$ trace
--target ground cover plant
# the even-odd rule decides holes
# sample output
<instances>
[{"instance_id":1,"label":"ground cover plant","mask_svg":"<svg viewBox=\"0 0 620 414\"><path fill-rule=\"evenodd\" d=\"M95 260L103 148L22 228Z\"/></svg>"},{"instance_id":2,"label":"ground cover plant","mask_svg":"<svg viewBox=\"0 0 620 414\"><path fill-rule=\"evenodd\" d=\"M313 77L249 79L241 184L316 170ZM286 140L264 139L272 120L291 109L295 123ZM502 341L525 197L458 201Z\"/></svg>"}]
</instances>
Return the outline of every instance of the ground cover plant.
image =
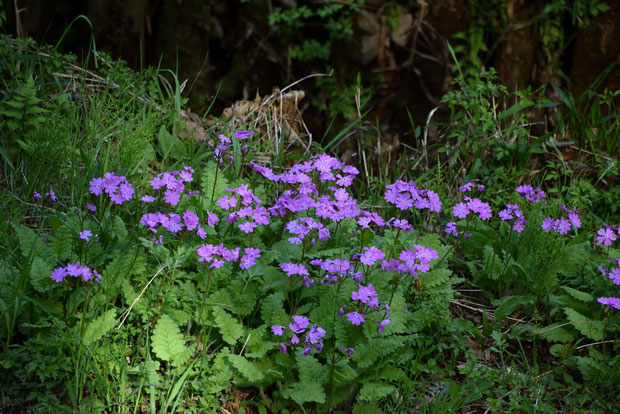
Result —
<instances>
[{"instance_id":1,"label":"ground cover plant","mask_svg":"<svg viewBox=\"0 0 620 414\"><path fill-rule=\"evenodd\" d=\"M561 181L512 176L515 184L442 173L441 166L425 176L389 175L371 182L359 166L345 164L318 146L308 153L265 161L260 155L269 144L252 125L231 129L220 121L203 142L181 138L179 83L165 92L157 81L140 91L131 88L142 76L109 66L110 74L125 81L98 92L69 92L36 53L16 57L10 41L4 50L5 71L15 71L14 58L30 62L28 70L3 85L2 119L4 170L2 197L6 207L0 264L2 406L6 411L63 412L354 412L559 411L567 409L609 412L617 408L620 312L620 229L616 214L593 214L581 200L571 198L570 184L551 191ZM484 134L469 137L477 151L466 165L477 171L502 162L520 148L506 137L522 138L527 131L504 130L503 139L486 144ZM446 135L446 148L472 128L456 119ZM485 144L507 149L500 159L485 160ZM50 147L60 152L42 164L36 156ZM525 151L517 167L524 168L535 151ZM89 105L58 105L80 97ZM49 130L63 133L57 149ZM65 68L67 57L52 55ZM487 116L491 112L470 105Z\"/></svg>"}]
</instances>

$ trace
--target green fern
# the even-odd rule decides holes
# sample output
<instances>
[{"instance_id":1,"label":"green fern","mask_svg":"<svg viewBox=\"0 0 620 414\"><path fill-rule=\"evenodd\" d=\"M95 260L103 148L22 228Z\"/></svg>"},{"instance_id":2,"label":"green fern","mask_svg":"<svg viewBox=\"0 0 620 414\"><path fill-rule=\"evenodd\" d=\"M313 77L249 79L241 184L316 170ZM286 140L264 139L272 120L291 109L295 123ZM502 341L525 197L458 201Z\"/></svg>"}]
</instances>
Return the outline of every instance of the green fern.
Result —
<instances>
[{"instance_id":1,"label":"green fern","mask_svg":"<svg viewBox=\"0 0 620 414\"><path fill-rule=\"evenodd\" d=\"M382 398L394 393L397 388L391 385L377 382L373 382L371 383L366 383L361 389L358 395L358 399L361 401L377 401Z\"/></svg>"},{"instance_id":2,"label":"green fern","mask_svg":"<svg viewBox=\"0 0 620 414\"><path fill-rule=\"evenodd\" d=\"M52 267L43 259L41 257L35 256L31 264L30 269L30 281L35 290L39 292L47 292L54 286L55 282L51 279Z\"/></svg>"},{"instance_id":3,"label":"green fern","mask_svg":"<svg viewBox=\"0 0 620 414\"><path fill-rule=\"evenodd\" d=\"M593 340L598 341L602 340L604 335L604 325L603 321L599 321L593 320L584 316L571 308L564 308L564 311L568 319L575 328L582 334L588 338Z\"/></svg>"},{"instance_id":4,"label":"green fern","mask_svg":"<svg viewBox=\"0 0 620 414\"><path fill-rule=\"evenodd\" d=\"M116 316L116 309L114 308L107 311L107 312L93 320L88 324L84 332L82 339L85 345L90 345L98 341L115 326L116 322L115 318Z\"/></svg>"},{"instance_id":5,"label":"green fern","mask_svg":"<svg viewBox=\"0 0 620 414\"><path fill-rule=\"evenodd\" d=\"M201 174L201 186L202 194L206 197L207 203L211 203L211 197L213 194L213 201L215 201L223 196L231 194L225 189L229 186L229 182L222 171L218 171L216 176L217 165L213 161L209 161L204 167Z\"/></svg>"},{"instance_id":6,"label":"green fern","mask_svg":"<svg viewBox=\"0 0 620 414\"><path fill-rule=\"evenodd\" d=\"M179 328L174 320L166 314L161 314L153 331L152 342L152 350L158 358L171 363L175 366L181 366L188 360L191 355L191 349L185 345L185 340Z\"/></svg>"},{"instance_id":7,"label":"green fern","mask_svg":"<svg viewBox=\"0 0 620 414\"><path fill-rule=\"evenodd\" d=\"M386 338L378 338L374 339L370 339L368 342L357 347L353 358L357 363L360 368L368 368L379 359L392 353L402 345L402 341L398 339Z\"/></svg>"},{"instance_id":8,"label":"green fern","mask_svg":"<svg viewBox=\"0 0 620 414\"><path fill-rule=\"evenodd\" d=\"M228 359L235 369L244 377L249 381L253 383L260 381L264 376L262 372L251 362L244 357L239 355L229 354Z\"/></svg>"},{"instance_id":9,"label":"green fern","mask_svg":"<svg viewBox=\"0 0 620 414\"><path fill-rule=\"evenodd\" d=\"M261 316L264 322L269 326L278 325L286 325L290 318L284 310L283 305L285 298L281 292L276 292L271 294L262 300L261 309Z\"/></svg>"},{"instance_id":10,"label":"green fern","mask_svg":"<svg viewBox=\"0 0 620 414\"><path fill-rule=\"evenodd\" d=\"M215 322L220 331L223 340L233 346L243 334L244 330L243 325L241 324L232 316L223 309L219 307L214 307L213 314Z\"/></svg>"}]
</instances>

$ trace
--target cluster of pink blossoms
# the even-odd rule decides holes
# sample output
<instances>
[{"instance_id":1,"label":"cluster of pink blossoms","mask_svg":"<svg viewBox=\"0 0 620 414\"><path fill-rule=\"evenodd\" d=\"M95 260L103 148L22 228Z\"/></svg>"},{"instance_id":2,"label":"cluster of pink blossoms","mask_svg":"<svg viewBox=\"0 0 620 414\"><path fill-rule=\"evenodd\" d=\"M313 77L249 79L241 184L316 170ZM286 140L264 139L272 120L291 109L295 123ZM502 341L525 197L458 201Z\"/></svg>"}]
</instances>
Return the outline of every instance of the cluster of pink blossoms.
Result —
<instances>
[{"instance_id":1,"label":"cluster of pink blossoms","mask_svg":"<svg viewBox=\"0 0 620 414\"><path fill-rule=\"evenodd\" d=\"M225 248L221 242L219 245L207 244L201 245L196 251L199 256L199 262L203 262L210 263L209 268L220 268L227 262L235 262L239 261L240 252L240 248L230 249ZM244 248L244 254L241 258L240 268L247 269L256 264L256 259L261 257L259 249L251 248Z\"/></svg>"},{"instance_id":2,"label":"cluster of pink blossoms","mask_svg":"<svg viewBox=\"0 0 620 414\"><path fill-rule=\"evenodd\" d=\"M396 206L401 210L406 210L412 207L422 210L427 209L433 212L440 212L442 204L437 193L431 190L423 189L419 189L413 181L405 182L401 180L397 180L394 184L389 184L385 186L386 190L384 197L385 201Z\"/></svg>"},{"instance_id":3,"label":"cluster of pink blossoms","mask_svg":"<svg viewBox=\"0 0 620 414\"><path fill-rule=\"evenodd\" d=\"M238 228L246 234L253 233L256 228L260 225L269 225L269 213L267 209L261 206L261 200L249 189L247 183L235 188L227 188L225 189L233 194L229 196L224 196L217 200L218 206L226 211L230 211L227 218L228 223L237 223Z\"/></svg>"},{"instance_id":4,"label":"cluster of pink blossoms","mask_svg":"<svg viewBox=\"0 0 620 414\"><path fill-rule=\"evenodd\" d=\"M151 187L155 190L166 189L164 193L164 202L172 206L176 206L180 201L181 196L185 190L185 183L192 182L194 170L185 164L182 171L170 171L158 174L150 182ZM151 202L155 200L155 198L149 195L142 197L141 201L146 202ZM187 195L191 196L193 193Z\"/></svg>"},{"instance_id":5,"label":"cluster of pink blossoms","mask_svg":"<svg viewBox=\"0 0 620 414\"><path fill-rule=\"evenodd\" d=\"M117 176L111 172L106 172L103 177L97 177L92 179L89 184L90 186L89 191L94 195L98 196L104 192L107 194L114 203L119 205L126 201L130 200L133 196L134 192L134 188L127 180L125 176Z\"/></svg>"},{"instance_id":6,"label":"cluster of pink blossoms","mask_svg":"<svg viewBox=\"0 0 620 414\"><path fill-rule=\"evenodd\" d=\"M65 277L69 276L79 278L81 277L85 282L92 280L99 282L102 276L94 269L92 270L88 267L83 265L79 262L75 263L69 263L63 267L59 267L54 269L51 275L51 279L58 283L60 283Z\"/></svg>"},{"instance_id":7,"label":"cluster of pink blossoms","mask_svg":"<svg viewBox=\"0 0 620 414\"><path fill-rule=\"evenodd\" d=\"M322 339L325 337L326 331L315 324L310 326L310 319L304 316L295 315L293 318L293 323L288 324L288 328L291 332L291 337L288 344L281 342L280 345L280 351L287 354L289 346L294 346L302 344L304 347L300 355L310 355L314 348L317 352L321 352L323 348L323 344ZM272 333L278 336L283 336L287 330L283 325L275 325L271 327Z\"/></svg>"}]
</instances>

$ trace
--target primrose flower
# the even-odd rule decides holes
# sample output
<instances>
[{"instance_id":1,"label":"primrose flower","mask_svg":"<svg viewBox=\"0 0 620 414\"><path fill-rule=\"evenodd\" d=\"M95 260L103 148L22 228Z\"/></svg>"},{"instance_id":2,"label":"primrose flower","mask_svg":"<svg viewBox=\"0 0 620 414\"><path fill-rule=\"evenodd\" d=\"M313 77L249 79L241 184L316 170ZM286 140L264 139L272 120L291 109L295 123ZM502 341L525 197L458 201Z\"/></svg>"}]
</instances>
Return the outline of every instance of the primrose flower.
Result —
<instances>
[{"instance_id":1,"label":"primrose flower","mask_svg":"<svg viewBox=\"0 0 620 414\"><path fill-rule=\"evenodd\" d=\"M308 270L306 268L303 264L296 264L292 263L288 262L290 263L282 263L279 265L283 270L289 277L296 275L309 276Z\"/></svg>"},{"instance_id":2,"label":"primrose flower","mask_svg":"<svg viewBox=\"0 0 620 414\"><path fill-rule=\"evenodd\" d=\"M253 131L245 130L238 130L240 131L236 131L233 135L233 138L243 140L247 139L250 136L254 134L254 132Z\"/></svg>"},{"instance_id":3,"label":"primrose flower","mask_svg":"<svg viewBox=\"0 0 620 414\"><path fill-rule=\"evenodd\" d=\"M371 283L367 286L360 285L358 291L352 291L352 300L359 301L366 304L371 308L375 308L379 307L378 296L375 289Z\"/></svg>"},{"instance_id":4,"label":"primrose flower","mask_svg":"<svg viewBox=\"0 0 620 414\"><path fill-rule=\"evenodd\" d=\"M446 228L445 231L447 234L451 234L455 236L458 236L458 231L457 226L455 222L449 222L446 224Z\"/></svg>"},{"instance_id":5,"label":"primrose flower","mask_svg":"<svg viewBox=\"0 0 620 414\"><path fill-rule=\"evenodd\" d=\"M58 201L54 191L53 188L50 187L50 189L47 195L52 201L56 202Z\"/></svg>"},{"instance_id":6,"label":"primrose flower","mask_svg":"<svg viewBox=\"0 0 620 414\"><path fill-rule=\"evenodd\" d=\"M279 325L274 325L276 326L272 326L271 329L272 333L278 336L281 336L285 333L283 332L287 329L283 326Z\"/></svg>"},{"instance_id":7,"label":"primrose flower","mask_svg":"<svg viewBox=\"0 0 620 414\"><path fill-rule=\"evenodd\" d=\"M351 312L346 314L347 318L353 325L358 326L365 322L365 315L357 312Z\"/></svg>"},{"instance_id":8,"label":"primrose flower","mask_svg":"<svg viewBox=\"0 0 620 414\"><path fill-rule=\"evenodd\" d=\"M616 239L616 235L611 229L607 228L600 228L597 232L598 237L596 238L596 242L603 245L609 248Z\"/></svg>"},{"instance_id":9,"label":"primrose flower","mask_svg":"<svg viewBox=\"0 0 620 414\"><path fill-rule=\"evenodd\" d=\"M453 208L452 212L454 216L458 217L459 218L464 218L468 215L470 211L466 204L464 203L457 203Z\"/></svg>"},{"instance_id":10,"label":"primrose flower","mask_svg":"<svg viewBox=\"0 0 620 414\"><path fill-rule=\"evenodd\" d=\"M612 297L599 297L597 300L598 302L611 308L616 308L614 309L620 310L620 298Z\"/></svg>"},{"instance_id":11,"label":"primrose flower","mask_svg":"<svg viewBox=\"0 0 620 414\"><path fill-rule=\"evenodd\" d=\"M373 265L376 261L381 260L385 257L385 253L373 245L369 247L364 247L365 252L360 256L360 262L364 264L369 266Z\"/></svg>"},{"instance_id":12,"label":"primrose flower","mask_svg":"<svg viewBox=\"0 0 620 414\"><path fill-rule=\"evenodd\" d=\"M189 210L186 210L183 215L183 221L187 230L191 231L197 228L199 223L199 217L193 212Z\"/></svg>"},{"instance_id":13,"label":"primrose flower","mask_svg":"<svg viewBox=\"0 0 620 414\"><path fill-rule=\"evenodd\" d=\"M88 238L92 237L92 232L89 230L85 230L79 233L79 238L87 242L88 242L91 240Z\"/></svg>"},{"instance_id":14,"label":"primrose flower","mask_svg":"<svg viewBox=\"0 0 620 414\"><path fill-rule=\"evenodd\" d=\"M379 324L378 332L379 330L380 334L391 321L390 319L383 319Z\"/></svg>"},{"instance_id":15,"label":"primrose flower","mask_svg":"<svg viewBox=\"0 0 620 414\"><path fill-rule=\"evenodd\" d=\"M40 193L36 192L34 192L32 199L33 202L40 200L42 198Z\"/></svg>"},{"instance_id":16,"label":"primrose flower","mask_svg":"<svg viewBox=\"0 0 620 414\"><path fill-rule=\"evenodd\" d=\"M91 212L96 212L97 209L96 206L90 203L87 203L87 210L89 210Z\"/></svg>"}]
</instances>

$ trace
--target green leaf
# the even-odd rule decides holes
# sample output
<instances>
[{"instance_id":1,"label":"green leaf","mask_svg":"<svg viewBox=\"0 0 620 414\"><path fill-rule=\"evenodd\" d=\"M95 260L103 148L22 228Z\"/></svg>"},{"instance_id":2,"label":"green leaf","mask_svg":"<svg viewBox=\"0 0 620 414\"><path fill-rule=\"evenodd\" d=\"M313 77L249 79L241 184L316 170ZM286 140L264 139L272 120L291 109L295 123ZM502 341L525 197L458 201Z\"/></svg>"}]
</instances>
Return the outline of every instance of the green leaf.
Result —
<instances>
[{"instance_id":1,"label":"green leaf","mask_svg":"<svg viewBox=\"0 0 620 414\"><path fill-rule=\"evenodd\" d=\"M297 382L286 388L289 393L291 398L298 404L301 405L307 402L315 402L320 404L324 404L326 400L326 395L322 384L316 383Z\"/></svg>"},{"instance_id":2,"label":"green leaf","mask_svg":"<svg viewBox=\"0 0 620 414\"><path fill-rule=\"evenodd\" d=\"M185 344L185 340L183 337L179 328L171 317L163 313L158 320L153 331L152 342L152 351L162 360L170 362L175 366L179 366L186 362L190 355L187 354L188 348Z\"/></svg>"},{"instance_id":3,"label":"green leaf","mask_svg":"<svg viewBox=\"0 0 620 414\"><path fill-rule=\"evenodd\" d=\"M33 260L31 264L30 271L30 280L32 284L36 291L40 292L44 292L48 291L56 284L51 278L52 268L44 259L37 256Z\"/></svg>"},{"instance_id":4,"label":"green leaf","mask_svg":"<svg viewBox=\"0 0 620 414\"><path fill-rule=\"evenodd\" d=\"M425 289L429 288L433 288L442 285L448 281L452 271L446 268L437 268L427 273L422 274L419 278L422 285Z\"/></svg>"},{"instance_id":5,"label":"green leaf","mask_svg":"<svg viewBox=\"0 0 620 414\"><path fill-rule=\"evenodd\" d=\"M115 216L112 228L113 235L119 240L123 241L127 238L128 232L125 224L121 217L117 215L118 216Z\"/></svg>"},{"instance_id":6,"label":"green leaf","mask_svg":"<svg viewBox=\"0 0 620 414\"><path fill-rule=\"evenodd\" d=\"M270 326L277 325L286 325L289 321L289 317L284 310L283 305L285 298L281 292L276 292L271 294L262 300L261 309L261 316L266 325Z\"/></svg>"},{"instance_id":7,"label":"green leaf","mask_svg":"<svg viewBox=\"0 0 620 414\"><path fill-rule=\"evenodd\" d=\"M598 341L602 340L604 335L604 323L601 321L596 321L586 317L571 308L564 308L564 312L566 313L568 319L575 328L581 333L588 338L593 340Z\"/></svg>"},{"instance_id":8,"label":"green leaf","mask_svg":"<svg viewBox=\"0 0 620 414\"><path fill-rule=\"evenodd\" d=\"M512 313L516 310L533 304L533 300L531 297L518 295L516 296L511 296L503 298L500 306L496 309L495 313L495 317L496 321L500 321Z\"/></svg>"},{"instance_id":9,"label":"green leaf","mask_svg":"<svg viewBox=\"0 0 620 414\"><path fill-rule=\"evenodd\" d=\"M94 343L98 341L108 332L115 326L116 309L114 308L109 310L105 313L97 318L91 321L87 326L84 332L83 337L83 341L85 345L89 345Z\"/></svg>"},{"instance_id":10,"label":"green leaf","mask_svg":"<svg viewBox=\"0 0 620 414\"><path fill-rule=\"evenodd\" d=\"M576 299L585 302L590 302L594 300L593 296L588 293L577 290L566 286L562 286L561 288L571 296Z\"/></svg>"},{"instance_id":11,"label":"green leaf","mask_svg":"<svg viewBox=\"0 0 620 414\"><path fill-rule=\"evenodd\" d=\"M239 355L229 354L228 359L236 370L240 373L249 381L254 383L261 380L264 376L262 372L251 362L244 357Z\"/></svg>"},{"instance_id":12,"label":"green leaf","mask_svg":"<svg viewBox=\"0 0 620 414\"><path fill-rule=\"evenodd\" d=\"M574 334L564 327L566 323L557 323L544 327L536 328L532 329L532 333L539 336L544 339L550 342L554 342L567 343L572 341L576 338Z\"/></svg>"},{"instance_id":13,"label":"green leaf","mask_svg":"<svg viewBox=\"0 0 620 414\"><path fill-rule=\"evenodd\" d=\"M214 307L213 312L214 318L217 325L224 341L233 346L237 341L243 334L244 330L243 326L232 316L223 309L219 307Z\"/></svg>"},{"instance_id":14,"label":"green leaf","mask_svg":"<svg viewBox=\"0 0 620 414\"><path fill-rule=\"evenodd\" d=\"M358 398L363 401L375 401L380 399L395 392L397 388L391 385L373 382L364 384L359 393Z\"/></svg>"},{"instance_id":15,"label":"green leaf","mask_svg":"<svg viewBox=\"0 0 620 414\"><path fill-rule=\"evenodd\" d=\"M216 171L218 167L213 161L209 161L204 167L201 176L201 187L203 196L206 197L209 203L213 194L213 202L225 195L231 194L225 189L229 186L229 182L222 171Z\"/></svg>"}]
</instances>

